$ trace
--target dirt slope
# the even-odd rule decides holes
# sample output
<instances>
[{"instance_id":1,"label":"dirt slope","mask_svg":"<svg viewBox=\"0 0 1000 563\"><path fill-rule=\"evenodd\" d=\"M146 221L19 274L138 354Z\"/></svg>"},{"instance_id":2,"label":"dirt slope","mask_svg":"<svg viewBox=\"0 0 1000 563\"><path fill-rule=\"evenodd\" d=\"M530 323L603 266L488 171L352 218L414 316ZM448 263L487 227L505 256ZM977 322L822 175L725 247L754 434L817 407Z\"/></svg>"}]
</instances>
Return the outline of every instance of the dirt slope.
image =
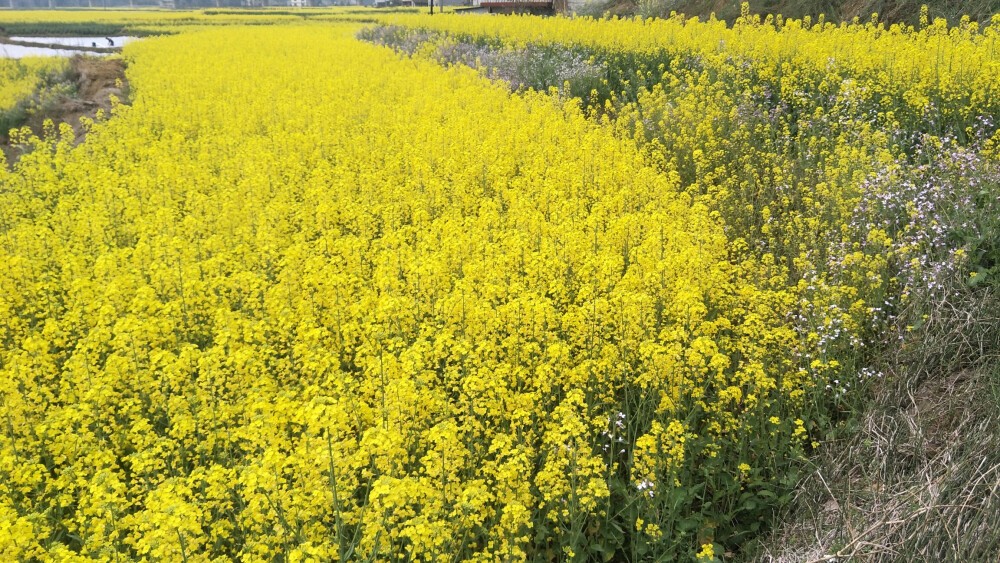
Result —
<instances>
[{"instance_id":1,"label":"dirt slope","mask_svg":"<svg viewBox=\"0 0 1000 563\"><path fill-rule=\"evenodd\" d=\"M81 117L95 119L99 110L104 110L105 114L109 114L111 107L111 96L115 96L121 101L128 101L128 86L125 76L125 60L118 58L97 58L81 56L74 56L70 62L71 68L69 79L75 87L75 95L61 95L30 115L24 124L29 127L37 135L41 134L44 122L49 119L57 124L65 122L72 126L76 135L76 143L83 142L86 132L79 121ZM26 148L11 145L9 138L5 134L0 136L0 147L9 163L16 161Z\"/></svg>"}]
</instances>

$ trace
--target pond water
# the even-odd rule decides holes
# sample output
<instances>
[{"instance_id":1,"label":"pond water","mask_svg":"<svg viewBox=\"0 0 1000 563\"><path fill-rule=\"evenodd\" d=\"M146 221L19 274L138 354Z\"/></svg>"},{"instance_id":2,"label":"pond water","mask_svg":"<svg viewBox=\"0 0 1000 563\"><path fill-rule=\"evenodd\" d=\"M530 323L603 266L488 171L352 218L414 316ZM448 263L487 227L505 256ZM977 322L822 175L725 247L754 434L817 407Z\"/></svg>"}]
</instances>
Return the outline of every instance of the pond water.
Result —
<instances>
[{"instance_id":1,"label":"pond water","mask_svg":"<svg viewBox=\"0 0 1000 563\"><path fill-rule=\"evenodd\" d=\"M82 51L28 47L16 45L0 44L0 58L11 58L18 59L31 56L44 57L62 56L67 57L77 54L83 54Z\"/></svg>"},{"instance_id":2,"label":"pond water","mask_svg":"<svg viewBox=\"0 0 1000 563\"><path fill-rule=\"evenodd\" d=\"M99 47L108 47L109 45L106 37L33 37L17 36L9 39L24 42L30 42L42 44L52 44L65 45L68 49L53 49L45 47L35 47L6 44L0 44L0 58L21 58L29 56L40 56L45 57L60 56L67 57L77 54L88 54L93 55L97 54L72 49L72 47L83 46L91 46L95 44ZM120 36L110 37L116 48L138 39L137 37Z\"/></svg>"},{"instance_id":3,"label":"pond water","mask_svg":"<svg viewBox=\"0 0 1000 563\"><path fill-rule=\"evenodd\" d=\"M70 47L77 46L92 46L95 42L97 47L110 47L106 37L32 37L21 36L9 38L16 41L31 42L45 44L57 44ZM122 36L111 36L115 46L119 47L137 39L136 37Z\"/></svg>"}]
</instances>

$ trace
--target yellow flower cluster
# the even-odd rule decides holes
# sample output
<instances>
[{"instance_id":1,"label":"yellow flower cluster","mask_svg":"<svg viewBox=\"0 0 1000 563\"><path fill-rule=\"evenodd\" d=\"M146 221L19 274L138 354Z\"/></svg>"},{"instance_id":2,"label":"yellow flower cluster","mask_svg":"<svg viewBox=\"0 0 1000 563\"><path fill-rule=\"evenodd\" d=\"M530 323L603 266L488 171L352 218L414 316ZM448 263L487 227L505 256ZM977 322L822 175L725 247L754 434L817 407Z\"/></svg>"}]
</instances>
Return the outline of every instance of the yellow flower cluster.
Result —
<instances>
[{"instance_id":1,"label":"yellow flower cluster","mask_svg":"<svg viewBox=\"0 0 1000 563\"><path fill-rule=\"evenodd\" d=\"M620 137L636 140L647 163L680 176L681 186L723 222L733 258L758 285L781 292L805 349L793 352L800 374L845 391L841 376L855 353L912 300L914 291L937 291L949 268L933 255L962 237L975 242L976 236L951 234L936 221L927 226L934 239L912 233L924 230L932 213L912 202L902 225L897 218L873 220L871 214L893 210L893 199L910 197L893 189L916 163L956 161L965 175L978 167L947 153L959 147L982 146L982 157L995 158L1000 76L1000 16L978 25L965 18L950 29L944 20L923 20L918 28L872 22L843 24L745 16L732 24L679 17L661 20L511 17L473 19L408 15L382 18L385 23L444 34L445 40L503 52L529 46L583 56L605 76L584 105ZM916 199L968 200L942 188L937 195L920 194ZM795 381L786 391L801 398Z\"/></svg>"},{"instance_id":2,"label":"yellow flower cluster","mask_svg":"<svg viewBox=\"0 0 1000 563\"><path fill-rule=\"evenodd\" d=\"M642 68L644 60L666 56L732 57L760 71L759 81L773 80L781 98L790 102L828 93L831 86L813 89L816 81L856 80L856 102L904 99L902 112L921 122L929 111L942 120L967 120L997 107L1000 61L996 43L1000 37L1000 15L983 25L965 20L950 28L944 19L924 23L920 29L898 25L888 28L878 23L837 24L820 21L746 17L730 25L720 20L701 21L680 16L664 20L517 17L505 18L463 18L452 16L433 18L417 15L398 15L381 18L390 23L448 32L454 35L479 41L523 46L528 43L570 45L599 52L611 60L628 61L624 66L634 72L656 71L656 67Z\"/></svg>"},{"instance_id":3,"label":"yellow flower cluster","mask_svg":"<svg viewBox=\"0 0 1000 563\"><path fill-rule=\"evenodd\" d=\"M13 167L0 167L0 517L0 560L436 560L714 560L757 529L795 480L797 462L833 417L831 392L910 283L896 277L899 263L925 267L917 227L929 211L910 199L902 222L864 222L870 214L897 212L893 193L910 160L939 160L944 150L996 132L982 117L1000 115L999 19L985 26L924 22L920 29L743 18L735 26L677 18L651 21L389 15L382 22L441 33L454 53L531 47L540 61L550 49L572 53L553 62L583 68L596 87L588 100L568 98L569 88L513 93L467 67L437 65L433 33L411 58L353 39L360 26L324 20L371 20L362 10L251 13L205 12L32 12L22 24L119 26L179 34L132 43L125 49L132 100L95 125L79 147L66 127L39 140L18 134L31 146ZM982 164L956 149L953 178ZM981 154L995 160L996 136Z\"/></svg>"},{"instance_id":4,"label":"yellow flower cluster","mask_svg":"<svg viewBox=\"0 0 1000 563\"><path fill-rule=\"evenodd\" d=\"M858 183L909 154L922 133L967 143L983 129L982 117L1000 115L1000 16L980 25L965 19L950 29L944 20L922 21L920 28L872 23L842 24L745 16L733 24L679 17L641 21L616 19L511 17L473 19L402 15L382 18L392 24L438 31L463 41L509 49L532 44L584 53L600 60L607 70L596 109L612 115L621 135L637 138L648 152L646 160L680 172L683 187L703 196L724 218L731 238L745 238L752 249L766 248L785 266L802 272L827 258L818 250L841 240L845 223L858 201Z\"/></svg>"},{"instance_id":5,"label":"yellow flower cluster","mask_svg":"<svg viewBox=\"0 0 1000 563\"><path fill-rule=\"evenodd\" d=\"M0 559L199 560L433 559L442 554L469 561L610 557L614 552L643 554L647 540L624 535L641 516L645 535L683 557L694 557L713 512L693 513L715 494L723 506L735 473L759 488L770 473L737 469L739 463L776 468L802 450L798 418L814 383L787 359L797 337L784 320L790 296L761 288L728 258L727 237L708 207L680 188L679 174L649 165L637 144L590 120L577 105L539 94L514 96L463 68L446 69L356 41L347 27L301 26L293 28L217 29L142 41L126 48L133 102L93 128L86 143L74 148L72 135L37 140L13 169L0 171L0 500Z\"/></svg>"},{"instance_id":6,"label":"yellow flower cluster","mask_svg":"<svg viewBox=\"0 0 1000 563\"><path fill-rule=\"evenodd\" d=\"M65 59L52 57L28 57L21 59L0 58L0 124L5 126L13 123L31 101L33 96L45 85L66 71L67 65ZM6 130L0 133L6 135Z\"/></svg>"}]
</instances>

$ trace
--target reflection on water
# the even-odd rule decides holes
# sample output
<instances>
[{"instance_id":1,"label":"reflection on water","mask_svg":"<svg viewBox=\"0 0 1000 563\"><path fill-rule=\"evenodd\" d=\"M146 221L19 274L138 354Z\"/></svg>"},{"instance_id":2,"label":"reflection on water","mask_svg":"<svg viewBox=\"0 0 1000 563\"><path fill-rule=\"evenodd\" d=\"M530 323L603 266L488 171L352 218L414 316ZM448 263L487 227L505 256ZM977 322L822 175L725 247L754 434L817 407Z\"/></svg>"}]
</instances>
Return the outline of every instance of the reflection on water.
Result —
<instances>
[{"instance_id":1,"label":"reflection on water","mask_svg":"<svg viewBox=\"0 0 1000 563\"><path fill-rule=\"evenodd\" d=\"M53 49L45 47L34 47L6 44L0 44L0 58L13 58L17 59L30 56L52 57L57 56L68 57L77 54L97 54L71 49ZM30 37L20 36L9 39L22 42L29 42L41 44L55 44L70 47L86 46L109 47L108 37ZM113 42L115 47L119 47L137 39L136 37L120 36L109 37Z\"/></svg>"}]
</instances>

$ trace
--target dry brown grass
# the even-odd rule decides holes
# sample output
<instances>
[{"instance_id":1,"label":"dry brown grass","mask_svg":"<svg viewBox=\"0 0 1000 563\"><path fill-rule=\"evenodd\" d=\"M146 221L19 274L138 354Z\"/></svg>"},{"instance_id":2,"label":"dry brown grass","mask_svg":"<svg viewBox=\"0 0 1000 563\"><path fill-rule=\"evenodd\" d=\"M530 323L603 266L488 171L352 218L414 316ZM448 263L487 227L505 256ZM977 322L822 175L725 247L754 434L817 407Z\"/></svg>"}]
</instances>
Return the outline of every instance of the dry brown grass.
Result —
<instances>
[{"instance_id":1,"label":"dry brown grass","mask_svg":"<svg viewBox=\"0 0 1000 563\"><path fill-rule=\"evenodd\" d=\"M992 291L936 302L926 326L905 338L905 346L892 346L885 359L889 376L873 390L873 401L844 440L825 443L810 462L811 470L798 488L797 497L777 528L749 548L744 560L761 562L884 561L997 561L1000 553L1000 333L1000 302Z\"/></svg>"}]
</instances>

